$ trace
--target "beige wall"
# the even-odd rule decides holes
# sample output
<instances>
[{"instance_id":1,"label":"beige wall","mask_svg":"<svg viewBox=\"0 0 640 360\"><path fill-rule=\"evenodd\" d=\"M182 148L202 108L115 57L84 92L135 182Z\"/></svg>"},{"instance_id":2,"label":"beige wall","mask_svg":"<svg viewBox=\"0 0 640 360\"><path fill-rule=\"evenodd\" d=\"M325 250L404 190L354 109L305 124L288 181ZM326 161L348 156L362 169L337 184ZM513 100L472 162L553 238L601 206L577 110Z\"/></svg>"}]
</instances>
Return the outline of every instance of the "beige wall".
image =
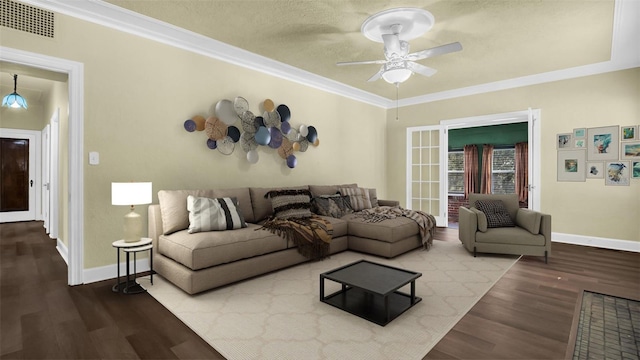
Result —
<instances>
[{"instance_id":1,"label":"beige wall","mask_svg":"<svg viewBox=\"0 0 640 360\"><path fill-rule=\"evenodd\" d=\"M555 145L555 136L559 133L570 133L574 128L640 124L640 68L628 70L472 96L413 106L400 109L400 121L395 121L395 109L387 113L387 145L389 150L387 156L388 197L405 201L406 127L437 124L442 120L525 110L530 107L541 109L542 148L541 153L541 210L553 216L553 232L604 238L640 241L640 180L632 180L629 187L605 186L602 179L590 179L585 182L556 182L557 151Z\"/></svg>"},{"instance_id":2,"label":"beige wall","mask_svg":"<svg viewBox=\"0 0 640 360\"><path fill-rule=\"evenodd\" d=\"M48 121L45 119L43 106L35 104L29 104L28 109L19 109L0 107L0 128L28 130L41 131L46 125ZM3 96L7 94L0 95Z\"/></svg>"},{"instance_id":3,"label":"beige wall","mask_svg":"<svg viewBox=\"0 0 640 360\"><path fill-rule=\"evenodd\" d=\"M355 182L361 185L380 189L380 197L384 199L386 186L385 171L385 110L260 73L62 15L56 14L57 28L55 41L16 31L0 39L0 45L76 61L83 63L85 72L84 157L91 151L100 152L100 166L84 166L85 206L85 269L115 263L115 253L110 244L122 236L122 220L128 208L111 206L110 183L116 181L153 181L154 203L157 191L163 189L200 188L219 188L245 186L277 186ZM290 170L272 149L261 148L259 163L250 167L239 145L233 155L225 156L206 147L206 135L202 133L188 133L183 128L183 121L196 114L206 115L219 99L231 99L240 95L249 101L251 112L261 113L261 101L269 97L277 104L287 104L292 111L292 125L313 125L319 130L320 146L298 154L298 167ZM138 211L146 220L146 206L138 206Z\"/></svg>"}]
</instances>

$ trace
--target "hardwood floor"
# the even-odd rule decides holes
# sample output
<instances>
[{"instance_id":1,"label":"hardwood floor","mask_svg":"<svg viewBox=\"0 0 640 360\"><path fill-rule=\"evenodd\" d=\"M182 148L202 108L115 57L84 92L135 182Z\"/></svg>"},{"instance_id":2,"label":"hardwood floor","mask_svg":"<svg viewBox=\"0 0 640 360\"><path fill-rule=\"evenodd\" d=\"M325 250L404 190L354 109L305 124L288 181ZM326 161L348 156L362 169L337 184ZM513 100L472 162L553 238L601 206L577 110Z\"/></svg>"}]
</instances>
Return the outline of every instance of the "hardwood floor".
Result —
<instances>
[{"instance_id":1,"label":"hardwood floor","mask_svg":"<svg viewBox=\"0 0 640 360\"><path fill-rule=\"evenodd\" d=\"M55 242L45 235L41 222L0 224L0 359L222 359L224 358L146 293L130 296L116 294L111 291L113 280L73 287L67 286L67 267L55 248ZM541 258L523 257L427 355L424 359L563 359L568 348L576 304L583 288L602 292L640 298L640 254L554 243L548 265ZM436 240L457 242L457 229L438 229Z\"/></svg>"},{"instance_id":2,"label":"hardwood floor","mask_svg":"<svg viewBox=\"0 0 640 360\"><path fill-rule=\"evenodd\" d=\"M0 224L0 358L5 359L225 359L148 294L122 295L110 291L114 281L106 281L85 285L71 287L67 285L67 266L55 248L56 242L45 235L41 222L24 222L18 223Z\"/></svg>"}]
</instances>

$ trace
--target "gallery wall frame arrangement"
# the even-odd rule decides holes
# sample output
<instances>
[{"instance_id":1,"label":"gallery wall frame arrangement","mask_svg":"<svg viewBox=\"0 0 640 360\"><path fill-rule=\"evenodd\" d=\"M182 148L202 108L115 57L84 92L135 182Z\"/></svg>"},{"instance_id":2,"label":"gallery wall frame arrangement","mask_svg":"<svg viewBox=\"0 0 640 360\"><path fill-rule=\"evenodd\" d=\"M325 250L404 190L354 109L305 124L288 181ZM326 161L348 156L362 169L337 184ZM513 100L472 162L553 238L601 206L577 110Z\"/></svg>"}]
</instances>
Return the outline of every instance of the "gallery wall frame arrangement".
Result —
<instances>
[{"instance_id":1,"label":"gallery wall frame arrangement","mask_svg":"<svg viewBox=\"0 0 640 360\"><path fill-rule=\"evenodd\" d=\"M570 133L559 133L556 137L557 159L557 181L583 182L587 179L603 179L606 186L629 186L632 179L640 179L640 137L638 133L640 126L636 125L622 126L616 125L603 127L585 128L576 128Z\"/></svg>"},{"instance_id":2,"label":"gallery wall frame arrangement","mask_svg":"<svg viewBox=\"0 0 640 360\"><path fill-rule=\"evenodd\" d=\"M272 99L265 99L261 104L262 116L256 116L250 109L248 101L244 97L237 96L233 101L226 99L218 101L212 108L210 116L206 118L201 115L196 115L183 122L184 129L189 132L204 131L207 136L206 144L209 149L215 150L224 155L231 155L234 151L238 142L246 155L247 161L251 164L257 163L259 159L259 148L275 150L289 168L294 169L297 164L296 152L306 152L311 144L316 148L319 144L318 132L314 126L300 125L294 128L291 123L291 111L287 105L281 104L276 107Z\"/></svg>"}]
</instances>

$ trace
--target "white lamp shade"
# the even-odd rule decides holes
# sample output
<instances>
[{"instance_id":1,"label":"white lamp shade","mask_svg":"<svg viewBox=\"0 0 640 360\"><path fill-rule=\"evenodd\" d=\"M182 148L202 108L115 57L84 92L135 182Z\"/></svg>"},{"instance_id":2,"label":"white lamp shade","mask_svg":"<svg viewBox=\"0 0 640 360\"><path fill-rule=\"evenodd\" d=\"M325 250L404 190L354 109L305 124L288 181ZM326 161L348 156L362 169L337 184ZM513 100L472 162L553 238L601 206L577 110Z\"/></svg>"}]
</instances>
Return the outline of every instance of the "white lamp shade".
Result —
<instances>
[{"instance_id":1,"label":"white lamp shade","mask_svg":"<svg viewBox=\"0 0 640 360\"><path fill-rule=\"evenodd\" d=\"M152 182L129 182L127 183L112 183L112 205L133 205L150 204L152 201Z\"/></svg>"}]
</instances>

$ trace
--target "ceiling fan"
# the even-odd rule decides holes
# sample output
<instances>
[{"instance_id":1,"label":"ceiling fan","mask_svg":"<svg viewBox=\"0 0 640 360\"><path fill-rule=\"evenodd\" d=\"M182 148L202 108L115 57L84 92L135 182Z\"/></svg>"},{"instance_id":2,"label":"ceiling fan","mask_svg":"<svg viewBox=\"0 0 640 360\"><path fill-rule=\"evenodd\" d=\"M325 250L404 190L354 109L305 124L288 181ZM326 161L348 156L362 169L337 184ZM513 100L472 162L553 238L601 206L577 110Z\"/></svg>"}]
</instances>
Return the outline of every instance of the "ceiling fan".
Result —
<instances>
[{"instance_id":1,"label":"ceiling fan","mask_svg":"<svg viewBox=\"0 0 640 360\"><path fill-rule=\"evenodd\" d=\"M415 61L462 50L461 44L456 42L412 53L409 53L409 40L419 37L431 29L434 23L433 15L424 9L414 8L398 8L383 11L373 15L364 22L361 28L363 35L373 41L384 43L384 60L337 62L338 66L350 65L377 64L382 65L379 71L367 80L375 81L381 78L388 82L396 85L405 81L414 73L429 77L438 71Z\"/></svg>"}]
</instances>

